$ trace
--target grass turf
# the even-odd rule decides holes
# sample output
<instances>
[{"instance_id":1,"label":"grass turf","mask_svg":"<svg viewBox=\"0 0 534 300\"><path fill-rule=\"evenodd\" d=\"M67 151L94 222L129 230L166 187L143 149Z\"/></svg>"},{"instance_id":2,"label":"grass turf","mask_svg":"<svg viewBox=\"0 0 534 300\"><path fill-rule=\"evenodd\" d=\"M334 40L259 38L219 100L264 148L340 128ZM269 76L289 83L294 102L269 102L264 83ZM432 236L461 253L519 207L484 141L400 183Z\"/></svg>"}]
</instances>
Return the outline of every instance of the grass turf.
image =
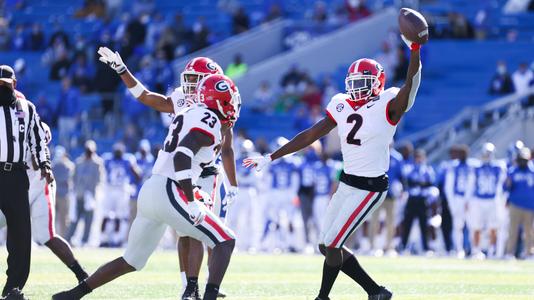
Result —
<instances>
[{"instance_id":1,"label":"grass turf","mask_svg":"<svg viewBox=\"0 0 534 300\"><path fill-rule=\"evenodd\" d=\"M534 299L534 261L482 261L413 257L389 258L362 257L358 259L369 273L380 283L385 285L395 293L394 299L485 299ZM322 258L318 256L294 255L253 255L237 254L233 258L222 288L229 294L228 299L276 299L295 300L314 299L320 283ZM180 289L177 257L174 251L158 251L152 256L147 265L142 271L126 275L93 292L87 299L178 299ZM48 299L55 292L72 287L76 284L73 274L46 248L38 248L33 251L31 274L24 290L29 299ZM75 249L75 254L87 270L92 272L100 265L122 254L120 250L82 249ZM341 272L331 295L332 300L351 299L367 299L363 291L345 276ZM5 272L5 250L0 259ZM5 275L1 274L0 279L5 283ZM203 285L204 274L199 277Z\"/></svg>"}]
</instances>

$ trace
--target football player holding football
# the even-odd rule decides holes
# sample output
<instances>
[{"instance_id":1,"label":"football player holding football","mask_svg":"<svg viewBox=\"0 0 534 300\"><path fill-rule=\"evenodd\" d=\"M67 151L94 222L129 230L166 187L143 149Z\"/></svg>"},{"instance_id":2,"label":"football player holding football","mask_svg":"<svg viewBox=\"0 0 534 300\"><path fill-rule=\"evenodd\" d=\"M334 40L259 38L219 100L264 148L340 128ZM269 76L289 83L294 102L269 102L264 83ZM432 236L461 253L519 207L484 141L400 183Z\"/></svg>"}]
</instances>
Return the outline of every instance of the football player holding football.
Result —
<instances>
[{"instance_id":1,"label":"football player holding football","mask_svg":"<svg viewBox=\"0 0 534 300\"><path fill-rule=\"evenodd\" d=\"M235 243L234 233L212 212L198 200L209 201L210 196L198 189L194 189L204 166L213 162L221 149L221 145L224 134L231 129L239 116L240 98L232 89L233 83L229 78L223 75L216 74L205 77L197 88L199 103L175 115L164 143L163 149L159 151L151 176L143 185L139 193L137 216L133 222L129 235L127 247L123 256L103 265L92 275L73 289L53 295L53 299L80 299L95 289L127 273L142 269L150 256L156 248L168 225L183 236L189 236L204 243L213 250L209 263L210 272L203 300L213 300L217 298L219 287L226 272Z\"/></svg>"},{"instance_id":2,"label":"football player holding football","mask_svg":"<svg viewBox=\"0 0 534 300\"><path fill-rule=\"evenodd\" d=\"M197 86L203 78L211 74L223 74L222 68L210 58L202 57L197 57L188 62L180 76L180 86L174 89L170 96L165 96L148 90L130 73L119 54L105 47L101 47L98 51L101 61L107 64L119 74L122 80L134 97L144 104L160 112L174 114L178 114L198 101L196 96ZM225 174L219 174L220 168L214 161L204 167L197 184L203 191L209 194L214 202L211 208L217 216L222 217L226 216L226 207L236 199L238 192L233 144L233 131L230 129L225 132L220 153L222 160L222 168ZM179 257L183 291L181 299L188 300L200 299L198 288L198 278L203 257L204 251L202 243L187 236L181 236L177 245ZM227 179L228 186L222 187L222 175ZM232 83L235 95L239 96L236 86ZM224 195L222 195L222 189L224 189Z\"/></svg>"},{"instance_id":3,"label":"football player holding football","mask_svg":"<svg viewBox=\"0 0 534 300\"><path fill-rule=\"evenodd\" d=\"M335 95L326 108L326 116L310 128L300 133L289 142L272 153L262 157L253 157L244 160L243 164L261 170L274 160L303 149L336 128L341 141L341 148L344 166L339 185L327 207L319 241L319 249L325 257L321 286L317 300L327 300L334 282L340 270L358 283L367 293L372 300L391 299L392 293L384 287L379 285L367 274L351 251L343 245L348 238L372 213L384 200L388 188L389 148L396 130L397 125L404 113L410 110L414 103L421 79L420 45L400 36L410 49L410 60L405 83L400 89L395 87L384 89L386 75L382 66L374 60L365 58L357 60L350 65L345 81L346 92Z\"/></svg>"}]
</instances>

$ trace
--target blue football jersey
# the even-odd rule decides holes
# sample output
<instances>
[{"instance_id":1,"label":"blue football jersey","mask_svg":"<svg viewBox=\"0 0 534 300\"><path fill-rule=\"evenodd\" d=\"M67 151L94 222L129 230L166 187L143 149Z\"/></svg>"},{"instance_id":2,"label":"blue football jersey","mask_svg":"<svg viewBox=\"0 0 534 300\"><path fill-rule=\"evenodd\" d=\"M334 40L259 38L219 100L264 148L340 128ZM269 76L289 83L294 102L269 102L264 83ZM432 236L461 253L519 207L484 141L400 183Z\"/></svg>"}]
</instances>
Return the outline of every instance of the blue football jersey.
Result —
<instances>
[{"instance_id":1,"label":"blue football jersey","mask_svg":"<svg viewBox=\"0 0 534 300\"><path fill-rule=\"evenodd\" d=\"M477 198L482 199L493 199L497 196L498 191L502 189L502 180L505 171L503 167L495 163L484 163L474 169L475 180L475 184L474 193Z\"/></svg>"},{"instance_id":2,"label":"blue football jersey","mask_svg":"<svg viewBox=\"0 0 534 300\"><path fill-rule=\"evenodd\" d=\"M125 154L122 158L115 158L112 156L105 158L104 163L105 168L106 172L106 179L108 184L114 186L121 186L128 185L132 183L132 176L131 171L132 167L132 163Z\"/></svg>"},{"instance_id":3,"label":"blue football jersey","mask_svg":"<svg viewBox=\"0 0 534 300\"><path fill-rule=\"evenodd\" d=\"M328 162L318 161L314 164L315 176L315 192L317 196L325 196L330 194L333 181L335 171L334 165Z\"/></svg>"},{"instance_id":4,"label":"blue football jersey","mask_svg":"<svg viewBox=\"0 0 534 300\"><path fill-rule=\"evenodd\" d=\"M293 176L296 171L296 167L294 163L285 158L276 161L272 163L269 169L269 173L272 179L271 184L271 188L276 189L286 189L291 188L294 184L293 180Z\"/></svg>"}]
</instances>

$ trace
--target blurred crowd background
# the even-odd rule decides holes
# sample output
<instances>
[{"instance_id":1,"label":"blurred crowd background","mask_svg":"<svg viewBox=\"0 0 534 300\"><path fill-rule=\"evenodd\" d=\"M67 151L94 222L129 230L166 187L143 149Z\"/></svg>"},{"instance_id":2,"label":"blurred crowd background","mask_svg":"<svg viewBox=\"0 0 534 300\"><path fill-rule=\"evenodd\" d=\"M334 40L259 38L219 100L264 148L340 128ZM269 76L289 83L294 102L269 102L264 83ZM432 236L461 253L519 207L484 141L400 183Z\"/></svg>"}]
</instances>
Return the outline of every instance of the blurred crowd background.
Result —
<instances>
[{"instance_id":1,"label":"blurred crowd background","mask_svg":"<svg viewBox=\"0 0 534 300\"><path fill-rule=\"evenodd\" d=\"M335 0L331 1L297 0L208 1L116 0L53 1L49 0L0 0L0 63L13 65L18 79L17 88L36 104L40 116L52 128L54 168L58 182L58 224L60 233L78 245L121 246L126 235L113 220L124 219L121 213L103 211L102 206L107 187L120 185L133 206L128 218L134 215L136 190L149 174L154 157L166 133L169 117L149 109L133 99L115 73L96 59L96 48L103 46L119 51L129 68L150 90L166 94L178 86L184 58L207 50L216 51L225 43L260 35L282 21L290 20L279 39L271 41L281 45L279 55L303 51L322 39L335 39L336 32L369 24L391 7L409 6L421 10L429 22L431 43L423 48L424 77L416 106L399 126L395 148L403 155L393 152L391 201L356 236L353 247L377 255L403 253L470 255L474 257L515 255L525 257L532 254L534 202L534 180L532 161L527 164L525 175L516 180L517 160L531 160L526 148L534 146L532 136L505 142L487 138L484 142L494 142L496 147L490 160L481 156L487 149L473 137L459 141L448 136L438 151L427 143L436 132L466 108L492 105L501 99L509 104L475 114L478 120L465 116L454 129L455 138L467 129L487 128L514 109L532 111L534 75L534 1L526 0ZM335 185L336 173L341 168L339 147L335 136L329 136L303 154L289 158L281 165L256 176L240 168L241 198L228 217L242 238L239 249L259 251L308 251L317 234L322 206ZM241 156L252 152L267 153L284 139L308 127L324 115L323 110L331 97L344 90L343 81L348 64L333 64L327 72L316 72L303 63L285 64L277 78L261 79L244 94L242 117L237 124L235 149ZM502 175L484 186L495 187L496 220L482 226L469 224L469 204L477 195L477 182L467 180L488 160L500 167ZM401 86L407 67L407 50L399 41L397 29L390 27L385 34L377 36L370 56L382 63L387 75L387 85ZM230 61L221 67L241 86L261 69L260 63L248 61L249 53L236 47ZM132 167L118 173L111 166L114 159L124 159ZM461 196L447 190L447 179L463 186ZM460 197L465 209L449 209L450 197ZM100 171L89 175L84 168L94 163ZM302 193L302 187L314 185L315 189L311 195ZM517 180L527 183L517 197ZM346 47L357 46L360 38L356 37ZM330 60L335 58L317 54L317 59ZM419 220L420 226L411 226L413 218ZM458 175L457 168L465 171L464 177Z\"/></svg>"}]
</instances>

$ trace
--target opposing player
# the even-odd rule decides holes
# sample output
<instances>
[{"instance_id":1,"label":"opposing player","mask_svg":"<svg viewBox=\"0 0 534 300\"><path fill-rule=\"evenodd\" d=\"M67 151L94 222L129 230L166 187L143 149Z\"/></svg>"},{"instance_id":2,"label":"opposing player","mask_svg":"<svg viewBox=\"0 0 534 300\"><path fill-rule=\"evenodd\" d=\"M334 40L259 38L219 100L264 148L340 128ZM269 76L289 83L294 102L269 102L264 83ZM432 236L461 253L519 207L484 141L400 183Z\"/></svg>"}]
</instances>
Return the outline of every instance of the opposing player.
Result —
<instances>
[{"instance_id":1,"label":"opposing player","mask_svg":"<svg viewBox=\"0 0 534 300\"><path fill-rule=\"evenodd\" d=\"M38 168L35 157L31 154L28 147L27 159L26 163L28 167L27 171L30 184L29 193L31 224L32 237L37 244L47 246L74 274L79 282L88 277L88 275L75 258L69 244L55 232L55 203L56 189L55 180L51 183L47 183L46 179L42 178L40 169ZM41 121L41 126L46 134L46 143L49 144L52 138L49 126L45 123ZM6 227L6 219L2 212L0 212L0 228Z\"/></svg>"},{"instance_id":2,"label":"opposing player","mask_svg":"<svg viewBox=\"0 0 534 300\"><path fill-rule=\"evenodd\" d=\"M203 78L211 74L223 74L222 68L211 59L204 57L197 57L188 62L180 76L180 85L168 97L148 90L131 74L122 60L118 52L114 52L105 47L101 47L98 51L101 61L107 64L117 72L134 97L144 104L160 112L173 114L177 114L197 101L196 96L197 85ZM182 299L198 298L198 276L203 256L203 248L202 244L187 237L180 237L178 244L178 249L182 281L182 286L188 286L184 292ZM227 130L223 138L221 154L223 167L227 179L230 185L226 189L224 199L217 198L213 200L220 200L226 204L233 202L238 193L234 153L232 146L233 140L233 130ZM203 191L213 196L219 188L216 184L219 169L213 163L205 166L198 183ZM221 209L215 212L216 216L223 213L224 206L217 204L212 207ZM237 88L233 84L232 88L237 92Z\"/></svg>"},{"instance_id":3,"label":"opposing player","mask_svg":"<svg viewBox=\"0 0 534 300\"><path fill-rule=\"evenodd\" d=\"M472 194L472 189L474 186L474 170L475 162L468 158L469 152L469 148L465 145L460 145L457 149L458 159L453 160L447 167L443 183L445 195L447 199L448 207L451 213L452 221L452 237L456 251L457 258L465 258L464 241L464 234L463 230L466 223L466 217L468 213L468 202Z\"/></svg>"},{"instance_id":4,"label":"opposing player","mask_svg":"<svg viewBox=\"0 0 534 300\"><path fill-rule=\"evenodd\" d=\"M260 170L273 161L291 153L301 150L328 133L336 127L340 138L344 167L340 177L340 183L327 208L319 244L320 251L325 255L321 287L317 300L326 300L338 274L341 270L363 287L371 299L391 299L392 293L380 286L365 272L349 249L343 246L348 237L370 216L374 209L383 202L388 188L389 145L392 141L398 123L403 115L413 106L421 78L420 45L412 42L401 36L410 49L410 60L405 83L401 88L392 87L384 91L385 74L381 65L376 61L369 59L359 59L350 65L345 81L346 93L335 95L326 108L326 116L310 128L300 133L289 142L271 154L265 156L245 159L244 165L253 166Z\"/></svg>"},{"instance_id":5,"label":"opposing player","mask_svg":"<svg viewBox=\"0 0 534 300\"><path fill-rule=\"evenodd\" d=\"M126 149L123 143L118 142L113 145L113 152L104 154L103 156L106 173L106 183L104 187L105 195L103 203L103 211L104 215L101 228L102 233L100 247L121 247L125 239L129 228L130 208L130 197L135 191L135 184L141 181L141 171L138 166L134 156L130 153L126 153Z\"/></svg>"},{"instance_id":6,"label":"opposing player","mask_svg":"<svg viewBox=\"0 0 534 300\"><path fill-rule=\"evenodd\" d=\"M210 273L203 300L216 300L218 290L228 266L235 243L233 232L224 225L221 220L196 199L193 187L200 175L203 166L214 160L221 147L222 137L226 131L230 130L239 116L239 97L231 90L232 81L224 75L212 75L205 78L200 84L197 92L201 103L190 108L176 115L165 140L163 149L159 151L151 177L143 185L139 194L137 215L133 223L129 236L128 245L123 256L101 267L87 279L73 289L54 295L52 299L79 299L104 284L127 273L142 269L157 246L168 224L181 235L192 237L204 243L213 250L209 265ZM210 196L203 192L202 198L207 200Z\"/></svg>"},{"instance_id":7,"label":"opposing player","mask_svg":"<svg viewBox=\"0 0 534 300\"><path fill-rule=\"evenodd\" d=\"M470 197L469 208L470 215L468 224L473 232L473 257L479 259L483 259L487 256L481 250L480 246L482 229L486 228L489 232L489 236L490 246L487 252L490 257L496 256L497 236L497 230L499 225L498 208L499 202L503 196L503 186L506 179L506 162L495 160L495 146L491 143L486 143L483 147L481 163L474 168L474 187L468 189L473 191L472 197Z\"/></svg>"}]
</instances>

